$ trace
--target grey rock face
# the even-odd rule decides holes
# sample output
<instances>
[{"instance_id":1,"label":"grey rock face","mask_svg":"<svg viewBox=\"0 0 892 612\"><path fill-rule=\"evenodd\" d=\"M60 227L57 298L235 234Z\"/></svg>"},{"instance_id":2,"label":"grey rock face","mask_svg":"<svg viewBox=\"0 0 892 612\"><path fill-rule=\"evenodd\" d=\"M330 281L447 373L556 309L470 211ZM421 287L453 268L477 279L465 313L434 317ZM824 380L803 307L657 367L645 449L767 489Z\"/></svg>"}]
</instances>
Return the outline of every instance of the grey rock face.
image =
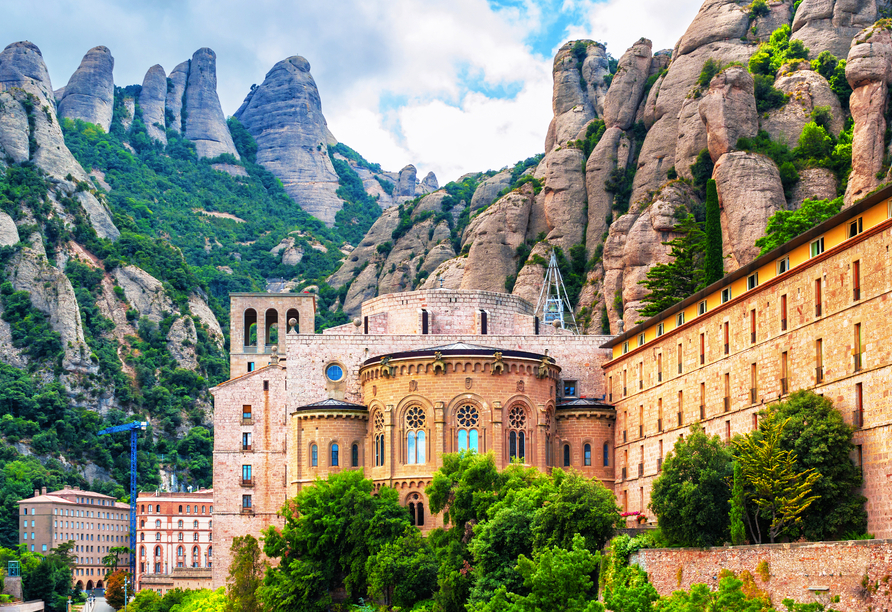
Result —
<instances>
[{"instance_id":1,"label":"grey rock face","mask_svg":"<svg viewBox=\"0 0 892 612\"><path fill-rule=\"evenodd\" d=\"M630 150L630 141L621 129L615 127L607 129L586 163L585 181L588 205L588 224L586 232L586 245L588 256L591 257L597 245L602 242L602 236L607 228L606 217L612 206L615 197L605 189L605 182L616 167L625 168L628 162Z\"/></svg>"},{"instance_id":2,"label":"grey rock face","mask_svg":"<svg viewBox=\"0 0 892 612\"><path fill-rule=\"evenodd\" d=\"M746 35L749 24L748 14L735 0L706 0L700 9L697 15L677 45L675 56L687 54L702 46L712 42L739 39Z\"/></svg>"},{"instance_id":3,"label":"grey rock face","mask_svg":"<svg viewBox=\"0 0 892 612\"><path fill-rule=\"evenodd\" d=\"M436 176L431 170L424 178L421 182L422 186L426 188L427 192L431 192L436 191L439 187L438 181Z\"/></svg>"},{"instance_id":4,"label":"grey rock face","mask_svg":"<svg viewBox=\"0 0 892 612\"><path fill-rule=\"evenodd\" d=\"M699 114L707 129L707 144L712 160L716 161L723 155L736 147L739 137L754 137L758 130L758 119L754 94L754 80L747 70L740 66L734 66L723 70L710 81L709 90L699 103Z\"/></svg>"},{"instance_id":5,"label":"grey rock face","mask_svg":"<svg viewBox=\"0 0 892 612\"><path fill-rule=\"evenodd\" d=\"M210 48L201 48L194 53L191 61L186 89L186 101L184 110L187 114L185 136L195 143L198 157L214 157L227 153L239 158L233 142L216 92L216 55Z\"/></svg>"},{"instance_id":6,"label":"grey rock face","mask_svg":"<svg viewBox=\"0 0 892 612\"><path fill-rule=\"evenodd\" d=\"M174 321L170 328L167 337L167 347L173 357L176 361L179 368L194 370L198 369L198 363L196 355L195 348L197 341L197 334L194 323L191 317L187 316L182 316Z\"/></svg>"},{"instance_id":7,"label":"grey rock face","mask_svg":"<svg viewBox=\"0 0 892 612\"><path fill-rule=\"evenodd\" d=\"M190 311L207 329L211 337L218 346L223 347L224 338L221 326L210 308L203 298L194 293L190 295L188 302Z\"/></svg>"},{"instance_id":8,"label":"grey rock face","mask_svg":"<svg viewBox=\"0 0 892 612\"><path fill-rule=\"evenodd\" d=\"M397 195L402 196L415 197L415 188L417 176L417 171L414 165L410 164L401 169L399 173L399 181L397 187Z\"/></svg>"},{"instance_id":9,"label":"grey rock face","mask_svg":"<svg viewBox=\"0 0 892 612\"><path fill-rule=\"evenodd\" d=\"M47 314L52 329L60 334L64 353L63 358L63 368L68 371L86 372L96 374L99 366L90 360L91 350L85 342L80 311L72 285L64 274L49 263L43 254L29 248L24 248L16 254L9 271L9 279L16 290L29 291L31 302L35 308Z\"/></svg>"},{"instance_id":10,"label":"grey rock face","mask_svg":"<svg viewBox=\"0 0 892 612\"><path fill-rule=\"evenodd\" d=\"M495 201L502 190L510 186L511 180L511 171L505 170L479 183L471 200L471 212L472 214L478 210L487 207Z\"/></svg>"},{"instance_id":11,"label":"grey rock face","mask_svg":"<svg viewBox=\"0 0 892 612\"><path fill-rule=\"evenodd\" d=\"M10 216L4 212L0 212L0 246L12 246L19 242L20 239L16 224Z\"/></svg>"},{"instance_id":12,"label":"grey rock face","mask_svg":"<svg viewBox=\"0 0 892 612\"><path fill-rule=\"evenodd\" d=\"M13 88L20 88L39 96L48 102L55 100L51 81L39 48L31 42L23 41L10 44L0 54L0 90L7 90Z\"/></svg>"},{"instance_id":13,"label":"grey rock face","mask_svg":"<svg viewBox=\"0 0 892 612\"><path fill-rule=\"evenodd\" d=\"M165 129L165 105L167 94L167 78L162 66L156 64L149 69L144 78L139 99L143 119L149 136L165 145L167 141Z\"/></svg>"},{"instance_id":14,"label":"grey rock face","mask_svg":"<svg viewBox=\"0 0 892 612\"><path fill-rule=\"evenodd\" d=\"M552 103L554 116L546 137L545 149L546 153L552 150L555 145L561 145L571 139L575 139L580 130L599 114L603 113L605 96L607 91L607 86L604 79L608 72L608 65L605 48L599 43L587 40L577 41L586 45L586 53L581 66L573 51L575 42L564 43L555 57L553 65L553 98Z\"/></svg>"},{"instance_id":15,"label":"grey rock face","mask_svg":"<svg viewBox=\"0 0 892 612\"><path fill-rule=\"evenodd\" d=\"M0 132L0 146L3 152L16 163L26 162L30 157L29 144L29 128L27 114L24 108L10 92L2 92L0 96Z\"/></svg>"},{"instance_id":16,"label":"grey rock face","mask_svg":"<svg viewBox=\"0 0 892 612\"><path fill-rule=\"evenodd\" d=\"M799 172L800 179L793 192L790 202L793 209L798 209L806 199L818 200L835 198L837 191L837 180L835 175L831 170L824 168L806 168Z\"/></svg>"},{"instance_id":17,"label":"grey rock face","mask_svg":"<svg viewBox=\"0 0 892 612\"><path fill-rule=\"evenodd\" d=\"M143 316L156 323L160 322L167 314L174 311L173 303L167 295L161 282L143 270L135 266L126 266L122 268L115 268L113 274L117 282L122 288L128 302Z\"/></svg>"},{"instance_id":18,"label":"grey rock face","mask_svg":"<svg viewBox=\"0 0 892 612\"><path fill-rule=\"evenodd\" d=\"M776 88L790 95L789 102L779 109L769 111L768 117L761 120L761 128L768 132L774 140L785 142L792 148L796 146L805 124L811 121L811 114L815 107L829 107L832 118L829 130L836 136L843 129L845 118L838 98L831 89L828 82L819 74L810 70L799 70L779 77L774 84Z\"/></svg>"},{"instance_id":19,"label":"grey rock face","mask_svg":"<svg viewBox=\"0 0 892 612\"><path fill-rule=\"evenodd\" d=\"M183 99L189 74L191 61L188 60L175 67L168 77L170 84L166 86L167 90L165 104L165 109L171 118L171 123L166 126L179 133L182 132L182 121Z\"/></svg>"},{"instance_id":20,"label":"grey rock face","mask_svg":"<svg viewBox=\"0 0 892 612\"><path fill-rule=\"evenodd\" d=\"M338 187L338 178L327 152L327 127L322 112L321 100L307 60L297 55L277 63L267 74L262 84L249 94L235 115L255 139L258 145L257 161L281 180L287 192L308 212L329 225L333 225L335 215L344 205L335 193Z\"/></svg>"},{"instance_id":21,"label":"grey rock face","mask_svg":"<svg viewBox=\"0 0 892 612\"><path fill-rule=\"evenodd\" d=\"M114 100L114 80L113 76L114 60L109 49L103 46L98 46L89 50L82 60L78 68L72 75L64 89L63 97L59 100L58 113L61 118L79 119L99 125L107 132L111 126Z\"/></svg>"},{"instance_id":22,"label":"grey rock face","mask_svg":"<svg viewBox=\"0 0 892 612\"><path fill-rule=\"evenodd\" d=\"M624 53L618 64L617 71L607 92L604 104L604 120L607 127L618 127L624 130L630 128L633 124L646 82L648 78L652 52L652 44L650 40L642 38Z\"/></svg>"},{"instance_id":23,"label":"grey rock face","mask_svg":"<svg viewBox=\"0 0 892 612\"><path fill-rule=\"evenodd\" d=\"M810 57L814 58L824 50L828 50L838 58L846 58L852 40L860 30L873 24L878 17L877 4L876 0L803 0L794 17L792 25L792 39L801 40L810 51Z\"/></svg>"}]
</instances>

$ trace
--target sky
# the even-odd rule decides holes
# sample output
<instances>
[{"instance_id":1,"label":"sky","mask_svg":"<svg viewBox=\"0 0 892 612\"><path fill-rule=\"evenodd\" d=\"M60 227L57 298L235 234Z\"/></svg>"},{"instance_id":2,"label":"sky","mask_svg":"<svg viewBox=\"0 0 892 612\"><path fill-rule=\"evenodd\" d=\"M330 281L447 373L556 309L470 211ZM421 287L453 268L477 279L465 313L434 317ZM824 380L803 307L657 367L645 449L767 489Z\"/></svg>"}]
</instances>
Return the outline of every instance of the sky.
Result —
<instances>
[{"instance_id":1,"label":"sky","mask_svg":"<svg viewBox=\"0 0 892 612\"><path fill-rule=\"evenodd\" d=\"M371 0L145 0L138 2L119 0L0 0L4 15L0 28L2 45L28 39L41 49L55 88L63 87L89 47L106 45L114 57L116 85L140 84L148 67L160 63L167 73L201 47L213 48L217 56L218 94L227 117L237 110L252 84L260 84L274 63L296 54L309 60L329 127L338 139L390 171L412 163L420 177L433 170L442 185L468 172L498 169L542 151L550 118L552 88L551 67L554 54L565 41L588 38L606 43L608 51L617 58L640 37L652 39L655 50L673 47L697 12L702 0Z\"/></svg>"}]
</instances>

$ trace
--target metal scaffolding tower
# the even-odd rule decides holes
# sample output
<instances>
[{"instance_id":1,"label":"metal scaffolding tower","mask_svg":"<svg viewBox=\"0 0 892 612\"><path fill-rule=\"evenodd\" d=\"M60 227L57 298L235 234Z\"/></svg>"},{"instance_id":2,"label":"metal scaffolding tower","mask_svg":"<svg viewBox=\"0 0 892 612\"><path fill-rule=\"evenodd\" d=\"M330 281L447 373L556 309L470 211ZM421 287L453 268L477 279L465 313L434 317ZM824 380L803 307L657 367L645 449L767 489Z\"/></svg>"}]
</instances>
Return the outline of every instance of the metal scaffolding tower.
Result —
<instances>
[{"instance_id":1,"label":"metal scaffolding tower","mask_svg":"<svg viewBox=\"0 0 892 612\"><path fill-rule=\"evenodd\" d=\"M551 324L570 331L578 335L579 331L573 314L573 310L557 263L556 255L552 249L549 263L534 314L547 324Z\"/></svg>"},{"instance_id":2,"label":"metal scaffolding tower","mask_svg":"<svg viewBox=\"0 0 892 612\"><path fill-rule=\"evenodd\" d=\"M138 432L147 428L147 422L133 422L128 424L116 426L104 429L98 432L98 436L120 432L129 432L131 444L130 455L131 471L130 494L130 531L129 538L130 550L129 565L131 577L135 576L136 552L136 511L137 505L136 501L137 497L137 438Z\"/></svg>"}]
</instances>

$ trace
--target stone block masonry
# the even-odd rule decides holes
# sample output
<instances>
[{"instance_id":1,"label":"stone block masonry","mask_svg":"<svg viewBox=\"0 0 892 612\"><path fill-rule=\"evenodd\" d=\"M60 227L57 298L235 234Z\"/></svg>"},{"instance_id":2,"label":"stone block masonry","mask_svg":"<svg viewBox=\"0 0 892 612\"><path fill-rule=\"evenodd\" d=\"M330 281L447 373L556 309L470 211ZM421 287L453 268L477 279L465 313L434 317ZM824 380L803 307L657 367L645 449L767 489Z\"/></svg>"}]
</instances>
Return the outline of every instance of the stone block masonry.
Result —
<instances>
[{"instance_id":1,"label":"stone block masonry","mask_svg":"<svg viewBox=\"0 0 892 612\"><path fill-rule=\"evenodd\" d=\"M757 587L769 594L774 608L779 608L783 599L789 598L801 603L818 602L835 609L856 612L875 612L892 609L892 540L863 540L853 541L779 544L698 549L643 549L632 555L629 560L647 571L651 582L663 597L679 589L689 590L692 584L702 583L714 588L723 569L739 574L745 570L753 575Z\"/></svg>"}]
</instances>

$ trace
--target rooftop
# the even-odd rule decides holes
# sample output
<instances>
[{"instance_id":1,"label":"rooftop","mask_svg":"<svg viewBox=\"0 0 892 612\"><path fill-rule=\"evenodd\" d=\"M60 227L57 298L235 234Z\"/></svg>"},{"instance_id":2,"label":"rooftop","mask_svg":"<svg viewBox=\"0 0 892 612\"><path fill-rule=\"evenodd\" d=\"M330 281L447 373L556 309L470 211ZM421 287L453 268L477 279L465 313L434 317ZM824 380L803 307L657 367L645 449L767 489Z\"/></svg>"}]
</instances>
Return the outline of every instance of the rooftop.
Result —
<instances>
[{"instance_id":1,"label":"rooftop","mask_svg":"<svg viewBox=\"0 0 892 612\"><path fill-rule=\"evenodd\" d=\"M379 363L385 356L394 359L406 359L422 357L433 357L438 351L443 357L456 356L493 356L495 352L500 352L503 358L527 359L540 361L547 356L537 353L477 345L463 342L459 342L450 344L423 348L372 357L363 362L363 367ZM549 363L554 364L554 360L548 356Z\"/></svg>"},{"instance_id":2,"label":"rooftop","mask_svg":"<svg viewBox=\"0 0 892 612\"><path fill-rule=\"evenodd\" d=\"M364 411L368 409L363 405L330 398L302 406L296 408L292 413L300 411L310 411L323 409L351 410Z\"/></svg>"}]
</instances>

